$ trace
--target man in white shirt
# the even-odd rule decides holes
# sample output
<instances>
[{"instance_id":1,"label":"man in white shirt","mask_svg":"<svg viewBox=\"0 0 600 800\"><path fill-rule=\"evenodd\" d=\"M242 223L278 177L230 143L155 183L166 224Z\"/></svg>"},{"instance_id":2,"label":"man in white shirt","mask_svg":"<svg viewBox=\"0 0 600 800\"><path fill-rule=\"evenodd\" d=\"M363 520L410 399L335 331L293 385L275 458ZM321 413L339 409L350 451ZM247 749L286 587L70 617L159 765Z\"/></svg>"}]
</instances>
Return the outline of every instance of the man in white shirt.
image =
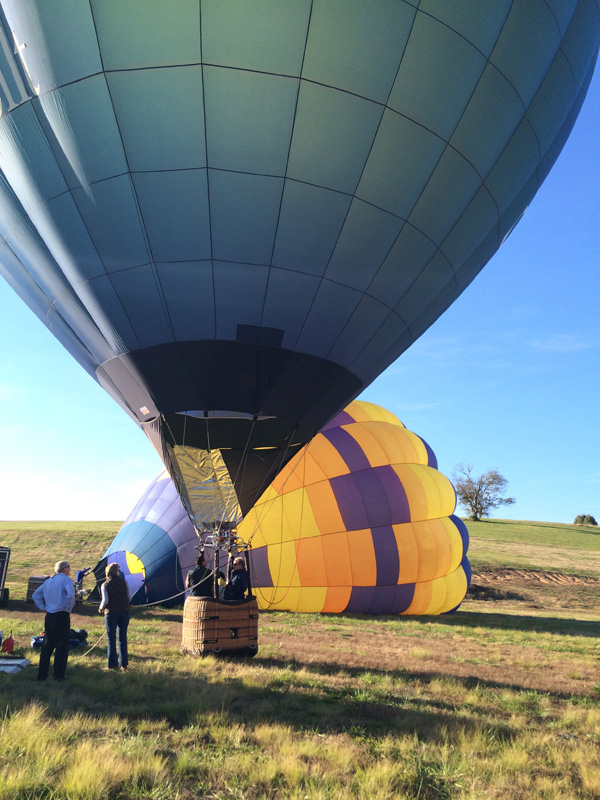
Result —
<instances>
[{"instance_id":1,"label":"man in white shirt","mask_svg":"<svg viewBox=\"0 0 600 800\"><path fill-rule=\"evenodd\" d=\"M70 627L70 614L75 604L75 591L73 582L70 576L70 564L66 561L60 561L55 564L54 570L55 574L35 590L32 597L35 604L39 609L46 612L44 643L41 649L37 681L44 681L48 676L51 656L54 652L54 663L53 676L56 681L65 681L65 676L69 650Z\"/></svg>"}]
</instances>

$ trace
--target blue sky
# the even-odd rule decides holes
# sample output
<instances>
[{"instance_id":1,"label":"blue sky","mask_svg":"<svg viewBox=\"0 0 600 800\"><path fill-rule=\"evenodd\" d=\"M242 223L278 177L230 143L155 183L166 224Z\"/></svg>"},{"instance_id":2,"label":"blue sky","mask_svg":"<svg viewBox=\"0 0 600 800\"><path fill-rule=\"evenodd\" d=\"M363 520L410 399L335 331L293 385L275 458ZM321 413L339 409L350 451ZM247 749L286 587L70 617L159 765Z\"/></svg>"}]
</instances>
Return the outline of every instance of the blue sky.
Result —
<instances>
[{"instance_id":1,"label":"blue sky","mask_svg":"<svg viewBox=\"0 0 600 800\"><path fill-rule=\"evenodd\" d=\"M600 296L600 74L597 70L579 119L557 163L516 229L475 281L418 342L368 388L361 398L386 406L433 447L441 471L449 477L458 462L471 463L477 473L496 467L509 481L508 493L517 499L516 505L496 511L494 517L570 523L577 514L592 513L600 522ZM143 433L79 366L0 277L0 520L124 520L163 464Z\"/></svg>"}]
</instances>

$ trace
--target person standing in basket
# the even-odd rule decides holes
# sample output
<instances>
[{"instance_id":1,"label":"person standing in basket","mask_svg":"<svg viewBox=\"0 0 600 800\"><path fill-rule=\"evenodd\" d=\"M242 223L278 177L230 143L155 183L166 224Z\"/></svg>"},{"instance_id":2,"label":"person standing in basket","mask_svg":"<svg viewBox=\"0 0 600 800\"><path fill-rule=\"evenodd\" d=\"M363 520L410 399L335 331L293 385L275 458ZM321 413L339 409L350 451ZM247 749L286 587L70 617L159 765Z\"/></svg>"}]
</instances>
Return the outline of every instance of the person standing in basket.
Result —
<instances>
[{"instance_id":1,"label":"person standing in basket","mask_svg":"<svg viewBox=\"0 0 600 800\"><path fill-rule=\"evenodd\" d=\"M31 597L39 610L46 611L44 641L41 649L37 680L42 681L48 677L51 656L54 652L53 678L57 681L65 680L69 649L70 629L70 614L75 604L75 591L73 582L70 576L70 564L66 561L58 561L54 568L54 575L38 587Z\"/></svg>"},{"instance_id":2,"label":"person standing in basket","mask_svg":"<svg viewBox=\"0 0 600 800\"><path fill-rule=\"evenodd\" d=\"M199 597L214 597L214 588L213 573L207 568L204 554L200 553L197 557L196 562L196 566L187 573L185 584L187 589L190 589L190 596Z\"/></svg>"},{"instance_id":3,"label":"person standing in basket","mask_svg":"<svg viewBox=\"0 0 600 800\"><path fill-rule=\"evenodd\" d=\"M230 581L226 585L224 593L224 600L231 602L239 602L243 600L248 587L248 578L245 567L245 562L243 558L238 556L233 560L233 569Z\"/></svg>"},{"instance_id":4,"label":"person standing in basket","mask_svg":"<svg viewBox=\"0 0 600 800\"><path fill-rule=\"evenodd\" d=\"M108 664L107 669L125 671L128 665L127 630L129 622L129 608L131 601L131 592L125 579L120 573L120 567L118 563L114 562L107 565L105 569L106 580L101 587L101 602L99 608L99 613L104 613L108 643L107 653L108 657ZM117 650L117 631L118 633L118 653Z\"/></svg>"}]
</instances>

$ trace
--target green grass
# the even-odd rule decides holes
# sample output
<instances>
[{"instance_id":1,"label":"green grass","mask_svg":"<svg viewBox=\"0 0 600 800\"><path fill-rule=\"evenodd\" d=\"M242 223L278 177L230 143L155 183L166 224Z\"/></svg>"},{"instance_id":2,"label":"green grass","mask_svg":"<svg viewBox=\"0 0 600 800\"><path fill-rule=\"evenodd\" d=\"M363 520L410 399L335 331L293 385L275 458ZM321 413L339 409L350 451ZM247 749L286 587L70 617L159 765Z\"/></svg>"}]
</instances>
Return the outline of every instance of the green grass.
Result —
<instances>
[{"instance_id":1,"label":"green grass","mask_svg":"<svg viewBox=\"0 0 600 800\"><path fill-rule=\"evenodd\" d=\"M466 602L455 615L426 618L309 615L279 612L261 613L258 656L248 662L180 655L181 617L177 609L141 608L134 610L130 630L130 669L126 674L102 672L106 659L104 640L89 653L70 655L67 684L36 683L34 665L15 675L0 674L0 800L148 800L321 800L408 798L412 800L520 800L530 798L598 800L600 793L600 588L590 584L585 604L570 609L578 585L549 586L549 594L519 602ZM39 632L44 617L24 601L28 576L50 571L55 560L65 557L77 568L94 564L117 532L119 523L35 523L0 523L0 544L13 548L9 569L10 609L0 612L0 629L13 632L19 651L37 664L38 655L27 648L31 634ZM468 524L473 539L469 555L475 566L506 567L509 558L529 560L528 569L547 570L564 559L578 575L582 554L592 575L600 537L577 527L495 521ZM103 622L91 605L83 605L72 624L88 630L90 647L102 636Z\"/></svg>"},{"instance_id":2,"label":"green grass","mask_svg":"<svg viewBox=\"0 0 600 800\"><path fill-rule=\"evenodd\" d=\"M469 559L474 569L493 567L527 569L534 569L600 577L600 527L504 520L488 520L477 522L465 520L470 537Z\"/></svg>"},{"instance_id":3,"label":"green grass","mask_svg":"<svg viewBox=\"0 0 600 800\"><path fill-rule=\"evenodd\" d=\"M121 527L120 522L80 522L0 521L0 546L12 548L6 584L9 589L11 597L25 598L28 578L33 575L52 574L54 565L58 560L65 559L71 561L73 574L78 569L96 564Z\"/></svg>"},{"instance_id":4,"label":"green grass","mask_svg":"<svg viewBox=\"0 0 600 800\"><path fill-rule=\"evenodd\" d=\"M443 666L430 673L422 667L426 648L411 656L411 635L420 626L440 628L445 637L461 641L466 653L470 643L461 639L466 630L481 637L481 632L453 619L444 624L419 620L386 619L387 632L407 639L406 647L396 649L399 657L419 664L419 668L377 668L377 653L368 667L322 660L322 644L313 652L320 660L304 663L284 652L277 657L260 655L249 663L182 657L165 639L170 624L165 621L165 636L146 641L132 628L133 671L125 675L101 673L104 654L95 652L69 665L70 685L36 684L34 669L14 676L0 676L0 701L6 710L1 732L0 800L152 797L176 800L188 798L472 798L499 797L595 798L600 790L600 707L597 687L585 687L581 693L521 686L507 682L506 667L492 680L472 675L449 675ZM270 620L282 637L289 614L272 614ZM524 639L528 647L537 648L537 633L530 629ZM316 632L310 615L298 615L306 628ZM594 639L574 636L571 641L593 646ZM349 619L347 626L357 632L356 619ZM160 618L164 611L145 612ZM443 643L431 640L438 652Z\"/></svg>"},{"instance_id":5,"label":"green grass","mask_svg":"<svg viewBox=\"0 0 600 800\"><path fill-rule=\"evenodd\" d=\"M540 544L552 547L567 547L572 550L580 550L592 552L600 552L600 526L578 526L566 524L489 519L476 522L465 520L470 536L482 540L507 541L513 541L531 544Z\"/></svg>"}]
</instances>

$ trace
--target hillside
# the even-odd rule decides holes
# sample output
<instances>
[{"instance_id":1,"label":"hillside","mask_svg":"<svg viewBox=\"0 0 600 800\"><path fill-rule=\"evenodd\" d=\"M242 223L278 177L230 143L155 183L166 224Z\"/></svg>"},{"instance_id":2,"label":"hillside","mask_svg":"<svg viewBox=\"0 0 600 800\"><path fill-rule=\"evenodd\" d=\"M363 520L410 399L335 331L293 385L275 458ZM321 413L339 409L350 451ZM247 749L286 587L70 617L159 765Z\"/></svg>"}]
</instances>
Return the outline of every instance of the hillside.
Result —
<instances>
[{"instance_id":1,"label":"hillside","mask_svg":"<svg viewBox=\"0 0 600 800\"><path fill-rule=\"evenodd\" d=\"M600 527L567 525L568 524L502 520L490 520L475 522L465 520L470 536L469 558L474 570L496 567L549 571L585 576L600 577Z\"/></svg>"},{"instance_id":2,"label":"hillside","mask_svg":"<svg viewBox=\"0 0 600 800\"><path fill-rule=\"evenodd\" d=\"M6 584L9 589L11 598L25 599L28 579L31 575L52 574L54 564L57 560L66 559L72 563L73 571L96 564L120 528L122 523L118 522L80 522L0 521L0 546L12 548Z\"/></svg>"}]
</instances>

